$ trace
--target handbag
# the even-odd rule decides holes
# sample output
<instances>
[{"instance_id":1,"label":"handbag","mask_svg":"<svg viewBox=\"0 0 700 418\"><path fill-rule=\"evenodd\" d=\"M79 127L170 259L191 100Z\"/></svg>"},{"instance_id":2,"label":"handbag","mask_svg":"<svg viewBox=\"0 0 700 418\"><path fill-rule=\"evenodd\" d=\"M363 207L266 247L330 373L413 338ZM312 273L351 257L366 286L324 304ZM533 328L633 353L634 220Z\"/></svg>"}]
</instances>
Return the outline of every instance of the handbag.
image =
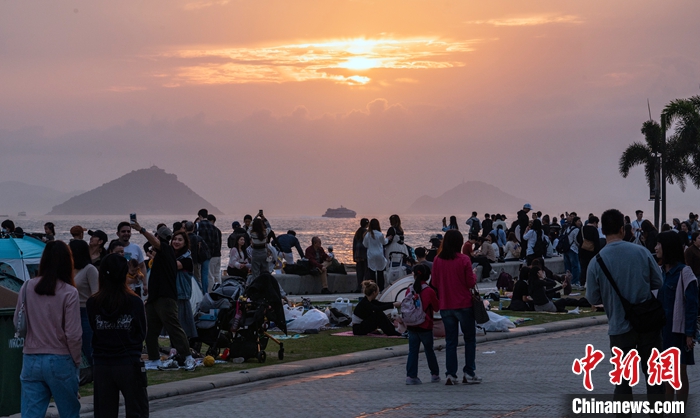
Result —
<instances>
[{"instance_id":1,"label":"handbag","mask_svg":"<svg viewBox=\"0 0 700 418\"><path fill-rule=\"evenodd\" d=\"M476 287L470 289L472 304L472 308L474 316L476 323L480 325L485 323L489 321L489 317L486 309L484 305L481 297Z\"/></svg>"},{"instance_id":2,"label":"handbag","mask_svg":"<svg viewBox=\"0 0 700 418\"><path fill-rule=\"evenodd\" d=\"M28 325L26 313L26 284L22 288L22 300L17 317L17 321L15 325L15 338L25 338L27 334Z\"/></svg>"},{"instance_id":3,"label":"handbag","mask_svg":"<svg viewBox=\"0 0 700 418\"><path fill-rule=\"evenodd\" d=\"M603 272L620 299L625 312L625 319L629 321L635 331L642 333L657 332L666 324L666 316L662 305L660 301L650 293L650 298L643 302L636 304L632 304L622 296L608 269L598 253L596 259Z\"/></svg>"}]
</instances>

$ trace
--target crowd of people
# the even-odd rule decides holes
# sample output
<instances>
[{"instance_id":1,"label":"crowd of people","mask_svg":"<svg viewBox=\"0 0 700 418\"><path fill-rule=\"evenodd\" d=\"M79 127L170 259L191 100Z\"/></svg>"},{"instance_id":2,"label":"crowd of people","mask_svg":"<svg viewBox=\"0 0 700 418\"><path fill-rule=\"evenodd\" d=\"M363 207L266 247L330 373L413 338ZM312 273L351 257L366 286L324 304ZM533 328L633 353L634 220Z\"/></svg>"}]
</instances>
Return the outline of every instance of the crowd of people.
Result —
<instances>
[{"instance_id":1,"label":"crowd of people","mask_svg":"<svg viewBox=\"0 0 700 418\"><path fill-rule=\"evenodd\" d=\"M686 366L694 364L693 349L697 332L700 241L697 216L691 213L688 220L662 226L661 233L637 210L634 221L612 208L598 217L590 213L584 223L574 211L555 217L533 212L530 204L525 204L509 228L506 216L485 214L482 221L475 211L467 221L466 243L455 216L443 219L443 234L432 234L429 248L407 246L399 215L392 215L385 235L378 219L362 219L353 239L353 256L357 269L358 290L364 293L352 316L353 333L362 336L380 330L391 336L402 336L383 312L402 304L378 302L380 291L410 270L415 281L404 296L413 297L425 316L423 322L408 326L409 351L406 384L418 384L418 352L423 344L433 383L442 381L432 345L434 313L439 311L445 328L446 348L446 385L459 384L457 347L460 330L465 342L462 384L481 383L475 365L475 325L472 294L477 281L475 266L482 265L482 278L492 277L491 264L500 261L522 261L509 309L560 312L568 306L604 305L610 321L610 343L627 351L636 347L644 358L654 348L678 347L681 351L683 390L666 389L669 397L687 398L688 383ZM73 226L69 243L55 240L55 225L47 223L43 238L47 244L40 263L38 276L22 285L15 315L25 314L30 325L24 347L24 365L21 376L23 416L43 416L52 395L62 416L75 416L79 410L77 371L83 355L89 364L95 386L95 407L104 417L116 414L122 393L129 416L145 416L148 412L145 370L195 369L188 341L197 334L190 302L193 280L205 293L221 281L221 231L215 226L216 217L202 208L194 221L176 222L171 228L162 223L151 233L135 219L117 224L116 239L110 240L104 231ZM304 251L293 229L276 237L262 210L254 217L246 214L242 224L235 222L227 243L230 248L226 274L248 280L294 262L293 250L321 277L324 293L329 293L327 275L334 262L332 247L326 252L317 236ZM662 328L642 333L631 325L621 298L633 304L646 301L654 289L667 317ZM164 329L174 349L172 357L162 362L158 338ZM563 255L566 273L559 276L546 267L547 259L557 254ZM2 224L2 235L21 236L24 232L7 219ZM576 287L586 290L586 298L573 299L565 297ZM141 234L147 241L143 248L130 241L133 232ZM145 341L148 361L140 360ZM616 393L627 396L628 389L621 385Z\"/></svg>"}]
</instances>

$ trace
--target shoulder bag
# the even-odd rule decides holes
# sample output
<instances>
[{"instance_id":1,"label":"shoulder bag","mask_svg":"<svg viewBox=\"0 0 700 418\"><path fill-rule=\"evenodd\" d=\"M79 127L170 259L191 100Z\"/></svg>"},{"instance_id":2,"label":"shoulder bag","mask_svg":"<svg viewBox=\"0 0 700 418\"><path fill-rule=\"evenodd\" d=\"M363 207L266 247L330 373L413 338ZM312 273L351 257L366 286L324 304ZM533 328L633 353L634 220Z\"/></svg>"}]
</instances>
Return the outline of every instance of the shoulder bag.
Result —
<instances>
[{"instance_id":1,"label":"shoulder bag","mask_svg":"<svg viewBox=\"0 0 700 418\"><path fill-rule=\"evenodd\" d=\"M27 285L25 284L22 288L22 300L17 317L17 322L15 325L15 338L25 338L27 334L28 324L26 312L26 289Z\"/></svg>"},{"instance_id":2,"label":"shoulder bag","mask_svg":"<svg viewBox=\"0 0 700 418\"><path fill-rule=\"evenodd\" d=\"M625 319L629 321L635 331L641 333L658 332L666 324L666 316L661 302L650 292L650 298L641 303L633 304L623 297L620 292L610 273L600 255L598 253L596 259L603 272L618 296L623 306L625 313Z\"/></svg>"},{"instance_id":3,"label":"shoulder bag","mask_svg":"<svg viewBox=\"0 0 700 418\"><path fill-rule=\"evenodd\" d=\"M475 286L474 288L470 289L472 302L472 308L474 316L476 323L480 325L485 323L489 321L488 313L483 303L482 299L480 295L477 287Z\"/></svg>"}]
</instances>

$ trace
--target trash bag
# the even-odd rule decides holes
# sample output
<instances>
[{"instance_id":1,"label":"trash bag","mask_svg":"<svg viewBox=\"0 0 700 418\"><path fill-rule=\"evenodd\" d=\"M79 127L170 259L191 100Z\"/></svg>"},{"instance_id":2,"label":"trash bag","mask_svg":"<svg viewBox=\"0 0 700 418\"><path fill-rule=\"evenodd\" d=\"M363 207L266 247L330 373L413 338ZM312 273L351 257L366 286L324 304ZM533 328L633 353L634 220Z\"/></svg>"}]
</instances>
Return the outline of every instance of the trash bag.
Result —
<instances>
[{"instance_id":1,"label":"trash bag","mask_svg":"<svg viewBox=\"0 0 700 418\"><path fill-rule=\"evenodd\" d=\"M303 306L293 307L288 306L290 305L285 305L284 310L285 308L285 320L288 321L294 320L299 318L303 315L304 311L304 307Z\"/></svg>"},{"instance_id":2,"label":"trash bag","mask_svg":"<svg viewBox=\"0 0 700 418\"><path fill-rule=\"evenodd\" d=\"M319 310L314 308L315 309L310 309L307 313L289 323L287 327L291 330L302 331L312 329L319 330L323 327L329 324L329 320L325 313Z\"/></svg>"},{"instance_id":3,"label":"trash bag","mask_svg":"<svg viewBox=\"0 0 700 418\"><path fill-rule=\"evenodd\" d=\"M352 316L353 309L353 305L350 301L349 299L343 299L342 297L338 297L330 306L336 309L348 316Z\"/></svg>"},{"instance_id":4,"label":"trash bag","mask_svg":"<svg viewBox=\"0 0 700 418\"><path fill-rule=\"evenodd\" d=\"M487 311L490 320L480 326L487 332L507 332L511 328L516 328L515 324L507 318L503 316L497 314L491 311Z\"/></svg>"}]
</instances>

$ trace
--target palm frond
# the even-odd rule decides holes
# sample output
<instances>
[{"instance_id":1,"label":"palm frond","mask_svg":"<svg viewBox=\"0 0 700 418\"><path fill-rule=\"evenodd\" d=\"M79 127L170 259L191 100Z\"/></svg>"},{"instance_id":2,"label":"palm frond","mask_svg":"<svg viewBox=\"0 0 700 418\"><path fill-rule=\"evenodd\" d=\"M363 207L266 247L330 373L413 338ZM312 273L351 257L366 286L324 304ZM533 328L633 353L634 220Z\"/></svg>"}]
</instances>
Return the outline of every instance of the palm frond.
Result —
<instances>
[{"instance_id":1,"label":"palm frond","mask_svg":"<svg viewBox=\"0 0 700 418\"><path fill-rule=\"evenodd\" d=\"M645 165L645 172L647 179L650 185L653 178L654 158L651 151L648 146L638 142L636 142L627 147L627 148L623 153L619 161L619 172L625 179L628 175L631 168L638 165Z\"/></svg>"}]
</instances>

